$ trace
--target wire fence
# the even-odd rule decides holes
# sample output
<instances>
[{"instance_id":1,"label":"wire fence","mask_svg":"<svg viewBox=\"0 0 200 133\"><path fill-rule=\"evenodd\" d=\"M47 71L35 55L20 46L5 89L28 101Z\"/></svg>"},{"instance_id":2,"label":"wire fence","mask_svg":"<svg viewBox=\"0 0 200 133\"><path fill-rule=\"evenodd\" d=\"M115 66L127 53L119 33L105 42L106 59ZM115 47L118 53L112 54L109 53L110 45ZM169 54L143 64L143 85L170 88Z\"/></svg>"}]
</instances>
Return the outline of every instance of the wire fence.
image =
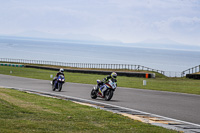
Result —
<instances>
[{"instance_id":1,"label":"wire fence","mask_svg":"<svg viewBox=\"0 0 200 133\"><path fill-rule=\"evenodd\" d=\"M83 68L87 68L104 69L117 69L131 70L135 70L139 71L140 70L145 71L156 72L164 75L168 77L182 77L184 76L183 72L179 72L165 71L154 69L140 65L124 64L107 64L83 63L72 63L60 62L52 61L36 60L20 59L4 58L0 58L0 61L3 62L8 62L21 63L34 64L47 65L62 66L66 67Z\"/></svg>"}]
</instances>

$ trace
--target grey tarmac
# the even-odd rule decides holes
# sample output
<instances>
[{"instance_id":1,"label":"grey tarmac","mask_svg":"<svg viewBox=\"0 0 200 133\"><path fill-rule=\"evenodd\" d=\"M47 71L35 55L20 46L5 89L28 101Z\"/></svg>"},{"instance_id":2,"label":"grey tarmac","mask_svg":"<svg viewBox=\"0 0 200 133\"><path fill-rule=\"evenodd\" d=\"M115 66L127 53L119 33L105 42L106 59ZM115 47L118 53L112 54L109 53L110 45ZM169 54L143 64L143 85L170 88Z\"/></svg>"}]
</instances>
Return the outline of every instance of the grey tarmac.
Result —
<instances>
[{"instance_id":1,"label":"grey tarmac","mask_svg":"<svg viewBox=\"0 0 200 133\"><path fill-rule=\"evenodd\" d=\"M85 99L99 102L103 102L105 103L137 110L154 114L175 119L179 120L193 123L200 124L200 95L187 94L170 92L159 91L149 90L130 88L118 87L114 93L114 95L111 101L105 101L101 98L93 99L90 98L90 93L94 85L86 84L72 83L66 82L63 86L62 92L56 92L58 91L53 92L51 88L50 80L43 80L27 78L13 76L5 75L0 74L0 86L9 87L14 87L18 88L29 89L37 91L49 92L59 94Z\"/></svg>"}]
</instances>

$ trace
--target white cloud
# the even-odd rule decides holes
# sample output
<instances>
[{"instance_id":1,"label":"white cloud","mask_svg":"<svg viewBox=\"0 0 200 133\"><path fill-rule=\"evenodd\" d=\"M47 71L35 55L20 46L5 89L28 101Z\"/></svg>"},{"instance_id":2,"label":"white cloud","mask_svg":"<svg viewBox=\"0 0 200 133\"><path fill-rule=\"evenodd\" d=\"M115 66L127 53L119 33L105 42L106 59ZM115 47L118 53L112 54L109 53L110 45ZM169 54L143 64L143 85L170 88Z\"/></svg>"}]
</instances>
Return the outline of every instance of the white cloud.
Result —
<instances>
[{"instance_id":1,"label":"white cloud","mask_svg":"<svg viewBox=\"0 0 200 133\"><path fill-rule=\"evenodd\" d=\"M20 0L1 0L0 11L0 34L10 34L23 31L34 30L59 34L68 34L72 33L77 34L88 34L110 40L115 40L117 39L126 42L136 42L146 40L146 39L165 38L173 39L180 38L179 40L184 43L191 39L196 44L200 43L200 40L194 41L196 36L200 34L200 0L56 0L36 0L32 1Z\"/></svg>"},{"instance_id":2,"label":"white cloud","mask_svg":"<svg viewBox=\"0 0 200 133\"><path fill-rule=\"evenodd\" d=\"M179 33L179 34L183 32L186 32L190 34L197 33L199 34L200 32L197 31L200 31L200 16L199 18L197 17L175 17L173 18L169 18L168 20L164 20L157 22L155 22L155 27L157 27L158 31L166 33L170 33L175 32Z\"/></svg>"}]
</instances>

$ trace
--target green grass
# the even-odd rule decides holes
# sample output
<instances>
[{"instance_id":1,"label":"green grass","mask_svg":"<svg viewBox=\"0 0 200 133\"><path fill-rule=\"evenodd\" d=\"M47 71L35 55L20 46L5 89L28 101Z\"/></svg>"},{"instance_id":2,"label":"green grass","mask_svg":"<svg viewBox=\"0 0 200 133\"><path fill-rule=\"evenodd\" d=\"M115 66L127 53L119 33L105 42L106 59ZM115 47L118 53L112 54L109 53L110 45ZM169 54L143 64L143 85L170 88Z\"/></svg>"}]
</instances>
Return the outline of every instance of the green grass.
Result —
<instances>
[{"instance_id":1,"label":"green grass","mask_svg":"<svg viewBox=\"0 0 200 133\"><path fill-rule=\"evenodd\" d=\"M121 132L139 133L167 133L171 132L172 133L177 131L163 129L165 128L155 126L130 119L127 117L98 109L87 106L76 104L70 101L61 100L57 99L44 97L15 90L0 88L0 133L28 133L32 132L43 133L50 133L48 132L57 133L63 133L78 132L85 133L108 132L117 133Z\"/></svg>"},{"instance_id":2,"label":"green grass","mask_svg":"<svg viewBox=\"0 0 200 133\"><path fill-rule=\"evenodd\" d=\"M151 79L139 78L120 76L118 76L118 86L121 87L137 88L142 89L158 90L163 91L177 92L184 93L196 94L200 95L200 81L198 80L183 78L166 78L166 77ZM23 68L4 66L0 66L0 74L4 74L16 76L32 78L48 80L52 80L50 77L50 75L56 76L54 75L58 72L56 71L44 70L40 69L28 68ZM107 75L87 74L75 73L65 72L66 81L69 82L79 83L92 84L96 84L96 79L102 79L106 77ZM147 80L147 85L143 87L143 80ZM12 73L9 72L12 71Z\"/></svg>"}]
</instances>

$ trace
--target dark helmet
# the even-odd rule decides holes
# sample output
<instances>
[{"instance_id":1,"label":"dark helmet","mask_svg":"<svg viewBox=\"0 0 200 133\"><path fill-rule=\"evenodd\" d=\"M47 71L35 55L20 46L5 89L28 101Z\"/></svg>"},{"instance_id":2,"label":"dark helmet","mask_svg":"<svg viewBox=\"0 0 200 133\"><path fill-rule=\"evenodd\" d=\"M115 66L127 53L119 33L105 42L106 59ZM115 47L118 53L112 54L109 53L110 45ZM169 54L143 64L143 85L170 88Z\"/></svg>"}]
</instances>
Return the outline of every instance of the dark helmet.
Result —
<instances>
[{"instance_id":1,"label":"dark helmet","mask_svg":"<svg viewBox=\"0 0 200 133\"><path fill-rule=\"evenodd\" d=\"M112 72L111 75L112 78L116 79L117 77L117 73L116 72Z\"/></svg>"}]
</instances>

